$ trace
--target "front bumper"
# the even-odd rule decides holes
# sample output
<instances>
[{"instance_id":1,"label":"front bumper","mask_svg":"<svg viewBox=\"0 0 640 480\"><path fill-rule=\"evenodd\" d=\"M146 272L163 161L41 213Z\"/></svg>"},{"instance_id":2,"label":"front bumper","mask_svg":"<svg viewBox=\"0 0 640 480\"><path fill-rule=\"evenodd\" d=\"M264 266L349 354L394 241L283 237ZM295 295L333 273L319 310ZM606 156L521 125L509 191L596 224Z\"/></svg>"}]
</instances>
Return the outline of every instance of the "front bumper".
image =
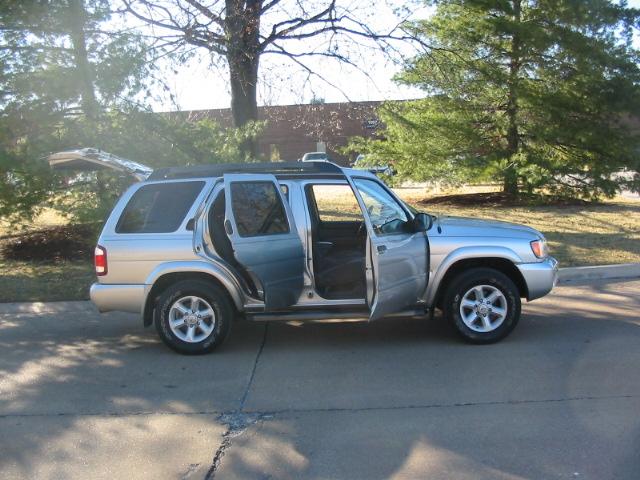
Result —
<instances>
[{"instance_id":1,"label":"front bumper","mask_svg":"<svg viewBox=\"0 0 640 480\"><path fill-rule=\"evenodd\" d=\"M146 285L142 285L134 284L130 285L116 284L106 284L94 283L90 289L90 299L96 306L100 312L117 311L121 311L135 313L141 313L143 308L145 297L146 299Z\"/></svg>"},{"instance_id":2,"label":"front bumper","mask_svg":"<svg viewBox=\"0 0 640 480\"><path fill-rule=\"evenodd\" d=\"M550 292L556 284L558 280L558 263L556 259L552 257L547 257L543 262L518 264L517 266L523 277L527 286L527 300L533 300L544 296Z\"/></svg>"}]
</instances>

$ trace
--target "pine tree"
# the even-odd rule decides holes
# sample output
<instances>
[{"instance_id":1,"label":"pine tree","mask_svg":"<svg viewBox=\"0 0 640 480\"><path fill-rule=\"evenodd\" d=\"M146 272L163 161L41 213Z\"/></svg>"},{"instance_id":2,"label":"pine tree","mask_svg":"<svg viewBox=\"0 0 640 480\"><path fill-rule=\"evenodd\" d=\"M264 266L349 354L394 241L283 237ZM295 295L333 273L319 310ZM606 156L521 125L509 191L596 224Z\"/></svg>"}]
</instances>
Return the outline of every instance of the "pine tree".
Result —
<instances>
[{"instance_id":1,"label":"pine tree","mask_svg":"<svg viewBox=\"0 0 640 480\"><path fill-rule=\"evenodd\" d=\"M467 180L471 178L488 178L501 183L506 194L517 194L522 188L531 191L537 188L589 197L613 194L622 182L612 174L624 168L639 169L640 135L631 128L640 111L638 52L632 46L633 29L637 28L640 12L620 2L601 0L444 0L432 2L436 7L434 15L411 26L430 48L427 52L411 60L398 78L400 82L422 88L427 94L425 99L389 107L383 111L387 139L366 145L368 150L397 160L399 170L412 177L429 178L444 174Z\"/></svg>"},{"instance_id":2,"label":"pine tree","mask_svg":"<svg viewBox=\"0 0 640 480\"><path fill-rule=\"evenodd\" d=\"M55 181L42 157L54 150L70 147L68 133L81 129L98 132L108 109L129 108L133 97L141 92L150 68L146 46L137 35L108 29L107 25L111 17L111 4L105 0L63 0L54 2L38 0L7 0L0 5L0 215L28 216L35 207L51 196Z\"/></svg>"}]
</instances>

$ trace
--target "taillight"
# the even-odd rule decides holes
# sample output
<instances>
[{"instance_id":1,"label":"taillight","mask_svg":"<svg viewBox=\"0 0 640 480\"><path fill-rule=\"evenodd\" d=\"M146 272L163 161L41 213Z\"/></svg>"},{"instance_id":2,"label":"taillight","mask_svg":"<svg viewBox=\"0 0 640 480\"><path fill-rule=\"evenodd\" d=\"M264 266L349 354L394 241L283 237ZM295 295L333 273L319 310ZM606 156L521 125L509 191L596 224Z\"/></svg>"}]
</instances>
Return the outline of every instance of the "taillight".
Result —
<instances>
[{"instance_id":1,"label":"taillight","mask_svg":"<svg viewBox=\"0 0 640 480\"><path fill-rule=\"evenodd\" d=\"M105 248L98 245L95 249L94 257L95 271L97 276L103 276L107 274L107 252Z\"/></svg>"}]
</instances>

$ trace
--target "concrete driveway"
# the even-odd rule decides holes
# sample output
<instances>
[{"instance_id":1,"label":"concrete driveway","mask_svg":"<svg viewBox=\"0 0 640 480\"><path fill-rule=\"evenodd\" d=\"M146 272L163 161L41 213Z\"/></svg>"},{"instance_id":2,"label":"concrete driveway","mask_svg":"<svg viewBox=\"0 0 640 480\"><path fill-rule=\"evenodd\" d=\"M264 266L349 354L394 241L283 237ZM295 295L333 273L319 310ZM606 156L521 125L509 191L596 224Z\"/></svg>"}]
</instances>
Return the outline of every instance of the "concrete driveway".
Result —
<instances>
[{"instance_id":1,"label":"concrete driveway","mask_svg":"<svg viewBox=\"0 0 640 480\"><path fill-rule=\"evenodd\" d=\"M0 401L0 478L127 478L318 478L373 479L382 478L475 479L639 479L640 471L640 281L557 288L551 297L524 306L524 318L514 334L500 344L479 347L462 344L442 322L392 321L373 323L269 324L237 323L228 343L216 353L205 357L184 357L170 352L134 315L114 314L99 316L87 303L0 306Z\"/></svg>"}]
</instances>

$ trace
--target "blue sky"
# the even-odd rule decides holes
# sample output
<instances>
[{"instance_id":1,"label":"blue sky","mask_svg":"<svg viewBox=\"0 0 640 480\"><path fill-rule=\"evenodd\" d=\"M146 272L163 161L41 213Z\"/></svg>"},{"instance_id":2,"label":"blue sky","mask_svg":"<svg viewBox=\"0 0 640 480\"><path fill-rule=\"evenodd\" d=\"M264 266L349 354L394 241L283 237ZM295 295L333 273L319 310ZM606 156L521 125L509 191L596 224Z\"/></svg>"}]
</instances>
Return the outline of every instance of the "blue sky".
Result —
<instances>
[{"instance_id":1,"label":"blue sky","mask_svg":"<svg viewBox=\"0 0 640 480\"><path fill-rule=\"evenodd\" d=\"M330 102L400 99L420 97L422 93L416 89L397 85L391 80L400 67L387 59L383 55L371 53L362 53L365 58L360 59L359 64L366 65L366 73L356 68L327 61L314 62L314 66L331 84L316 78L307 79L304 72L287 63L283 63L282 59L265 57L261 61L261 79L258 90L259 105L277 105L307 103L314 97ZM176 74L168 72L164 79L175 95L178 109L185 110L220 108L228 108L230 104L230 94L228 86L227 72L224 66L213 66L206 53L201 53L179 69ZM391 6L377 3L375 20L382 30L392 24L395 19L391 11L395 0L387 1ZM153 109L158 110L174 110L176 106L167 100L153 103ZM415 17L419 18L428 15L428 9L415 12ZM640 0L628 0L629 6L640 8ZM313 48L313 39L308 48Z\"/></svg>"}]
</instances>

